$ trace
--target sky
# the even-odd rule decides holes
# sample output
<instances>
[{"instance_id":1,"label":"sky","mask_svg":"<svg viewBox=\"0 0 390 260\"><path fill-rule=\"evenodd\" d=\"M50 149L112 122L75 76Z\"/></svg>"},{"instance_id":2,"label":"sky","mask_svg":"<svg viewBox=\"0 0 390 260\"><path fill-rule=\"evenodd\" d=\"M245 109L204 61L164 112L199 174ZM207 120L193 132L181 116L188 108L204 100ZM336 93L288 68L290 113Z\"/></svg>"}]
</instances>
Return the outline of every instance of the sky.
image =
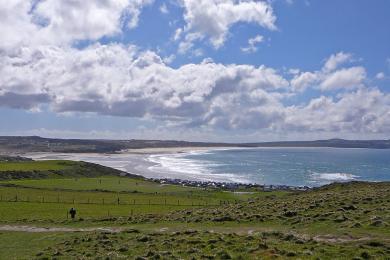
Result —
<instances>
[{"instance_id":1,"label":"sky","mask_svg":"<svg viewBox=\"0 0 390 260\"><path fill-rule=\"evenodd\" d=\"M0 135L35 135L60 138L144 139L167 139L200 141L246 142L288 140L306 140L336 138L357 139L390 139L390 125L390 1L384 0L271 0L265 1L243 0L32 0L0 1Z\"/></svg>"}]
</instances>

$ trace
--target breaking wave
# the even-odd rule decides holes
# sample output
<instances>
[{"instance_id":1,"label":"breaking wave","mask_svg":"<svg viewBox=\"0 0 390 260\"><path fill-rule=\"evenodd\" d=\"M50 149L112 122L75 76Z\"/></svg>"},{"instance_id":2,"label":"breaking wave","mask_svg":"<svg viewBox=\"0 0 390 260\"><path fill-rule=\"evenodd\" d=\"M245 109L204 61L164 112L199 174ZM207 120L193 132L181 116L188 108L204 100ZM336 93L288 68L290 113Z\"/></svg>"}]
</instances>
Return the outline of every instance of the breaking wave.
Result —
<instances>
[{"instance_id":1,"label":"breaking wave","mask_svg":"<svg viewBox=\"0 0 390 260\"><path fill-rule=\"evenodd\" d=\"M335 181L350 181L359 178L359 176L348 173L324 173L312 172L311 174L311 178L315 180L324 181L334 182Z\"/></svg>"}]
</instances>

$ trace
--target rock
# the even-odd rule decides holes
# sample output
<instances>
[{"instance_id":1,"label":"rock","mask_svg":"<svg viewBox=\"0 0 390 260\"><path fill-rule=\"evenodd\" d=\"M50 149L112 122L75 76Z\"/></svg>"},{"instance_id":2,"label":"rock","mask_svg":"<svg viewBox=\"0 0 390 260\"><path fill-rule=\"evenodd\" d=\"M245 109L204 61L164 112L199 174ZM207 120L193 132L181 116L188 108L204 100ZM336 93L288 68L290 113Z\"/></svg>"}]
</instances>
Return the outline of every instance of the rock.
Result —
<instances>
[{"instance_id":1,"label":"rock","mask_svg":"<svg viewBox=\"0 0 390 260\"><path fill-rule=\"evenodd\" d=\"M340 223L345 221L349 219L347 218L343 215L341 215L337 217L334 221Z\"/></svg>"},{"instance_id":2,"label":"rock","mask_svg":"<svg viewBox=\"0 0 390 260\"><path fill-rule=\"evenodd\" d=\"M369 253L367 252L362 252L361 255L362 258L365 259L369 259L370 257Z\"/></svg>"},{"instance_id":3,"label":"rock","mask_svg":"<svg viewBox=\"0 0 390 260\"><path fill-rule=\"evenodd\" d=\"M353 228L358 228L362 226L361 223L357 222L356 222L352 225L350 226Z\"/></svg>"},{"instance_id":4,"label":"rock","mask_svg":"<svg viewBox=\"0 0 390 260\"><path fill-rule=\"evenodd\" d=\"M357 207L353 205L350 205L348 206L341 207L345 210L356 210L357 208Z\"/></svg>"},{"instance_id":5,"label":"rock","mask_svg":"<svg viewBox=\"0 0 390 260\"><path fill-rule=\"evenodd\" d=\"M147 236L140 236L142 237L138 237L137 240L137 241L141 242L145 242L149 241L149 237Z\"/></svg>"},{"instance_id":6,"label":"rock","mask_svg":"<svg viewBox=\"0 0 390 260\"><path fill-rule=\"evenodd\" d=\"M126 229L122 232L127 233L140 233L140 231L136 229L128 228L130 229Z\"/></svg>"},{"instance_id":7,"label":"rock","mask_svg":"<svg viewBox=\"0 0 390 260\"><path fill-rule=\"evenodd\" d=\"M283 215L287 217L293 217L298 215L296 211L286 211Z\"/></svg>"},{"instance_id":8,"label":"rock","mask_svg":"<svg viewBox=\"0 0 390 260\"><path fill-rule=\"evenodd\" d=\"M224 251L221 251L217 253L217 257L221 259L232 259L232 258L229 253L223 250Z\"/></svg>"},{"instance_id":9,"label":"rock","mask_svg":"<svg viewBox=\"0 0 390 260\"><path fill-rule=\"evenodd\" d=\"M375 247L382 247L386 246L381 242L377 241L371 241L367 243L368 246Z\"/></svg>"},{"instance_id":10,"label":"rock","mask_svg":"<svg viewBox=\"0 0 390 260\"><path fill-rule=\"evenodd\" d=\"M199 233L195 230L190 229L183 232L183 233L187 235L192 234L194 234Z\"/></svg>"},{"instance_id":11,"label":"rock","mask_svg":"<svg viewBox=\"0 0 390 260\"><path fill-rule=\"evenodd\" d=\"M124 247L123 247L119 248L120 253L121 252L125 252L128 251L128 248Z\"/></svg>"},{"instance_id":12,"label":"rock","mask_svg":"<svg viewBox=\"0 0 390 260\"><path fill-rule=\"evenodd\" d=\"M294 252L289 252L285 255L288 257L292 257L296 256L296 253Z\"/></svg>"},{"instance_id":13,"label":"rock","mask_svg":"<svg viewBox=\"0 0 390 260\"><path fill-rule=\"evenodd\" d=\"M376 221L372 221L370 225L373 226L378 227L382 226L386 226L385 222L384 222L381 220L374 220Z\"/></svg>"},{"instance_id":14,"label":"rock","mask_svg":"<svg viewBox=\"0 0 390 260\"><path fill-rule=\"evenodd\" d=\"M224 216L222 217L217 217L213 219L212 220L216 222L231 221L235 220L231 217L229 216Z\"/></svg>"},{"instance_id":15,"label":"rock","mask_svg":"<svg viewBox=\"0 0 390 260\"><path fill-rule=\"evenodd\" d=\"M187 250L187 253L189 254L193 254L199 251L195 248L189 248L191 249Z\"/></svg>"}]
</instances>

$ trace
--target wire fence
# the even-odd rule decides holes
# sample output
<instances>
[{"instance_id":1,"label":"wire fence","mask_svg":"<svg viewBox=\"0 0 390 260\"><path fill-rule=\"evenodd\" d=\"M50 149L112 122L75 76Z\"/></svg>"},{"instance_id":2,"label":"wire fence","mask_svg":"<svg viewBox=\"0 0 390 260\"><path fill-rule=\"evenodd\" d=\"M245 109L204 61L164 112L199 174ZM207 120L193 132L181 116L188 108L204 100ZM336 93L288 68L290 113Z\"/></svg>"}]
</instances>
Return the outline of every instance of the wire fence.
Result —
<instances>
[{"instance_id":1,"label":"wire fence","mask_svg":"<svg viewBox=\"0 0 390 260\"><path fill-rule=\"evenodd\" d=\"M96 199L97 198L86 198L80 199L74 198L70 199L59 196L55 197L51 196L46 196L34 197L15 195L0 195L0 202L9 202L40 203L46 203L69 204L80 204L103 205L139 205L162 206L192 206L196 207L203 206L217 206L229 204L233 203L237 203L237 201L217 200L191 200L187 199L183 200L178 199L178 200L170 198L138 199L132 199L116 197Z\"/></svg>"}]
</instances>

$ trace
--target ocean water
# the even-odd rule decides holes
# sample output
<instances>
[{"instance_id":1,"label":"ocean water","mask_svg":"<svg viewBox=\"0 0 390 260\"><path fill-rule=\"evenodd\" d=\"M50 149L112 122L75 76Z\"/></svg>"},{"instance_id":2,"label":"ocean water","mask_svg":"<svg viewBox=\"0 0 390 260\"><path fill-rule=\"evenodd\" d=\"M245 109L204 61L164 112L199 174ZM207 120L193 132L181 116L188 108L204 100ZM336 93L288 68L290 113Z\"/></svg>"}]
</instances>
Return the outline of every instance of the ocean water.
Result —
<instances>
[{"instance_id":1,"label":"ocean water","mask_svg":"<svg viewBox=\"0 0 390 260\"><path fill-rule=\"evenodd\" d=\"M371 181L390 181L390 150L334 148L256 148L252 149L236 149L197 151L187 153L152 155L146 159L153 164L147 168L154 177L176 178L205 181L234 182L281 185L304 186L314 187L334 182L341 182L354 180Z\"/></svg>"}]
</instances>

